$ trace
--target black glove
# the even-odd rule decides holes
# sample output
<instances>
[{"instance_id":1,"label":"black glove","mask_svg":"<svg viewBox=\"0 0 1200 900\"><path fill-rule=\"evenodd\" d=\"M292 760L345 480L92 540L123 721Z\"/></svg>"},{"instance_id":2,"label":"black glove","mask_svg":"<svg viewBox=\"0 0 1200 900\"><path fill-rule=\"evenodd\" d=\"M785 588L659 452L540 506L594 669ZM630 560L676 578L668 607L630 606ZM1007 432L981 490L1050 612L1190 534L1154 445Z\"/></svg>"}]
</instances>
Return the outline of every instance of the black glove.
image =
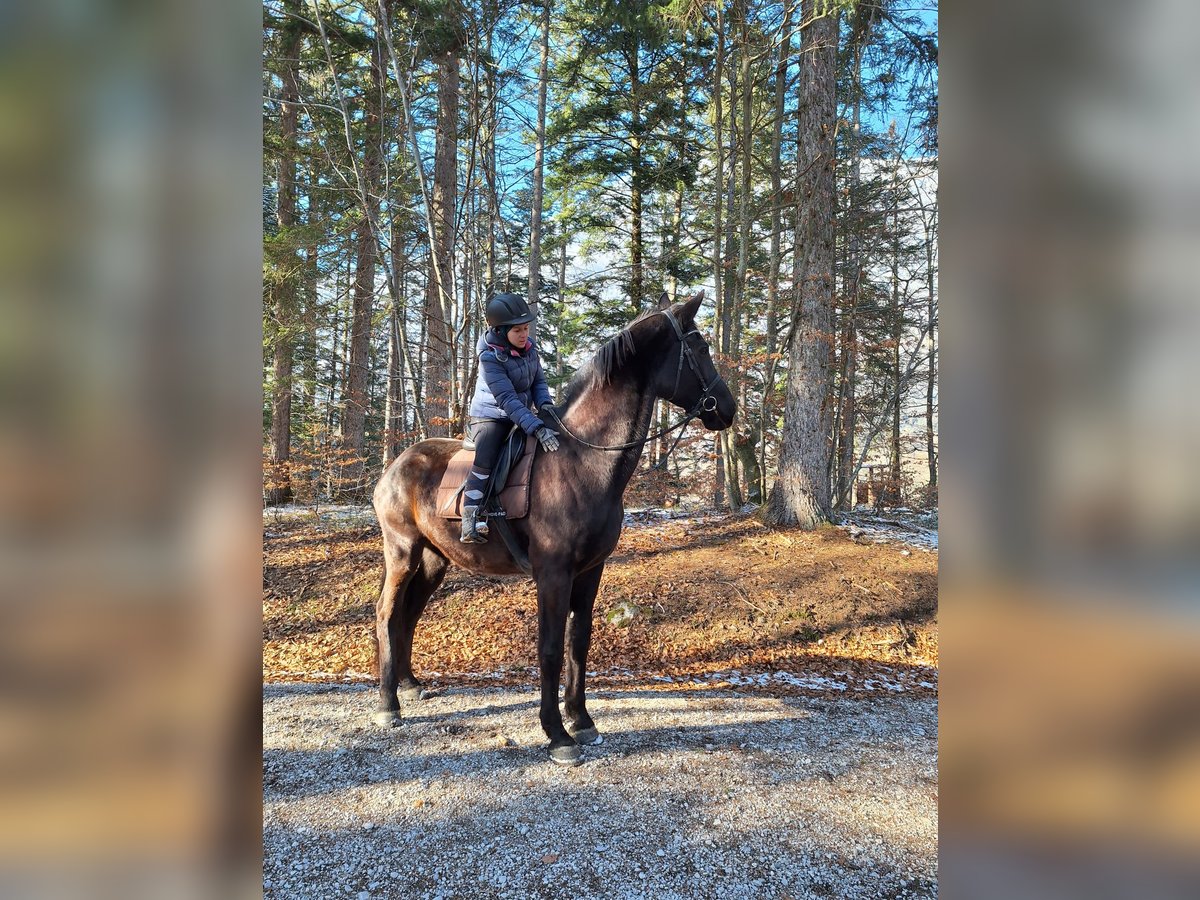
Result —
<instances>
[{"instance_id":1,"label":"black glove","mask_svg":"<svg viewBox=\"0 0 1200 900\"><path fill-rule=\"evenodd\" d=\"M545 426L541 426L535 431L534 435L538 440L544 450L548 452L556 451L559 447L559 442L557 438L557 432Z\"/></svg>"}]
</instances>

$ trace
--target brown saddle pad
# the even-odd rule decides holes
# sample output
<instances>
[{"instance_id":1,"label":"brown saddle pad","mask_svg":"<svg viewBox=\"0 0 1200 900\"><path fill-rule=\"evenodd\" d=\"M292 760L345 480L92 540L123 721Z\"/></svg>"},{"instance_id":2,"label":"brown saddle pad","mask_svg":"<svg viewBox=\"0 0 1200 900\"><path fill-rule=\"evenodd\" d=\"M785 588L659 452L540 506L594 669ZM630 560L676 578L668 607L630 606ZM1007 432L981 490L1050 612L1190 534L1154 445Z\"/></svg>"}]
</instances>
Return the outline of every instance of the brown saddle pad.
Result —
<instances>
[{"instance_id":1,"label":"brown saddle pad","mask_svg":"<svg viewBox=\"0 0 1200 900\"><path fill-rule=\"evenodd\" d=\"M511 469L505 486L498 497L508 519L518 519L527 516L529 509L529 486L536 438L527 436L523 453ZM475 450L462 449L451 458L437 492L437 510L440 517L451 519L461 519L462 495L461 489L474 461Z\"/></svg>"}]
</instances>

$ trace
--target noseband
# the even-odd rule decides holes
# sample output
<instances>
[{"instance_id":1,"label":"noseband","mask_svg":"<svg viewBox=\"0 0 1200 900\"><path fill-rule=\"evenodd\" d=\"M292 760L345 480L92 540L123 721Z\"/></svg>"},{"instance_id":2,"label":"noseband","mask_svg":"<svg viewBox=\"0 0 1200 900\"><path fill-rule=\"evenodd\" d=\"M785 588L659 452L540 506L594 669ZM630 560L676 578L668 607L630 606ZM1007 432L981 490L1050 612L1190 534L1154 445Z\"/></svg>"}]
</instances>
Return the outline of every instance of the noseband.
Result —
<instances>
[{"instance_id":1,"label":"noseband","mask_svg":"<svg viewBox=\"0 0 1200 900\"><path fill-rule=\"evenodd\" d=\"M685 359L701 386L703 392L683 420L675 425L636 441L610 446L593 444L580 438L567 428L553 407L546 407L564 433L579 443L596 450L617 451L643 446L648 442L682 428L700 416L700 412L715 412L718 401L710 393L720 380L719 374L710 384L704 377L687 338L693 334L703 337L696 328L685 333L670 310L660 310L659 313L667 318L680 342L680 351L674 388L670 397L665 399L680 406L674 397L678 392L682 370ZM682 438L682 432L663 458L663 464Z\"/></svg>"}]
</instances>

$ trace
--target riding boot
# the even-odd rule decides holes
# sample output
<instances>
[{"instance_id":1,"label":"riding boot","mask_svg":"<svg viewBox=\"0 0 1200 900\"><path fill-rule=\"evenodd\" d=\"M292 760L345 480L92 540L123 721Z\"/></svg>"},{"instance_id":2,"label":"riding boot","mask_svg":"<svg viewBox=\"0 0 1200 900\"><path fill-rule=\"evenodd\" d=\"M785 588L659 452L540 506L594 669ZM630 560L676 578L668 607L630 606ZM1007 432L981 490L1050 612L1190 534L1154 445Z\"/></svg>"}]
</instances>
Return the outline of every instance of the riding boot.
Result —
<instances>
[{"instance_id":1,"label":"riding boot","mask_svg":"<svg viewBox=\"0 0 1200 900\"><path fill-rule=\"evenodd\" d=\"M467 543L481 543L486 541L486 536L489 532L486 513L480 514L481 505L485 497L492 469L473 466L464 485L463 500L463 533L462 542ZM468 539L468 510L473 523L469 526L471 537Z\"/></svg>"},{"instance_id":2,"label":"riding boot","mask_svg":"<svg viewBox=\"0 0 1200 900\"><path fill-rule=\"evenodd\" d=\"M478 506L463 506L462 511L462 528L460 542L469 544L482 543L487 543L486 533L487 535L486 517L480 522Z\"/></svg>"}]
</instances>

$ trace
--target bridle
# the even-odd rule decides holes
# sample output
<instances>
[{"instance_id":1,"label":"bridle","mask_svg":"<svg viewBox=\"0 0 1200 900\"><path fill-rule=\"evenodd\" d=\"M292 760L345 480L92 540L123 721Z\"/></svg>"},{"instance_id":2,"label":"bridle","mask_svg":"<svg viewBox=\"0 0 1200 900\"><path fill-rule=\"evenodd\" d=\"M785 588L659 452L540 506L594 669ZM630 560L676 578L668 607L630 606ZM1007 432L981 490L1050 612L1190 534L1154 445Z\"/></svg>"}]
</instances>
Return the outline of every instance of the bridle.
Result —
<instances>
[{"instance_id":1,"label":"bridle","mask_svg":"<svg viewBox=\"0 0 1200 900\"><path fill-rule=\"evenodd\" d=\"M679 323L670 310L659 310L658 313L666 317L680 342L680 351L675 382L671 396L667 398L668 402L676 403L675 396L678 392L683 366L685 360L701 385L702 393L683 420L672 426L638 440L623 444L610 446L593 444L579 437L569 430L553 407L546 408L565 434L586 447L604 451L619 451L642 446L647 442L659 438L684 427L703 412L715 412L718 400L710 394L720 380L719 376L711 382L704 378L693 351L688 342L688 337L693 334L703 338L699 331L694 328L685 333ZM670 449L663 456L663 463L682 438L682 431Z\"/></svg>"},{"instance_id":2,"label":"bridle","mask_svg":"<svg viewBox=\"0 0 1200 900\"><path fill-rule=\"evenodd\" d=\"M690 335L694 334L703 338L698 329L693 329L685 333L677 320L669 310L662 310L661 314L665 316L672 326L680 342L680 351L674 388L668 402L675 403L674 395L678 392L683 364L685 359L701 385L702 393L689 415L696 418L699 411L712 412L716 410L717 402L715 397L711 396L711 389L716 386L716 381L709 383L703 376L687 339Z\"/></svg>"}]
</instances>

